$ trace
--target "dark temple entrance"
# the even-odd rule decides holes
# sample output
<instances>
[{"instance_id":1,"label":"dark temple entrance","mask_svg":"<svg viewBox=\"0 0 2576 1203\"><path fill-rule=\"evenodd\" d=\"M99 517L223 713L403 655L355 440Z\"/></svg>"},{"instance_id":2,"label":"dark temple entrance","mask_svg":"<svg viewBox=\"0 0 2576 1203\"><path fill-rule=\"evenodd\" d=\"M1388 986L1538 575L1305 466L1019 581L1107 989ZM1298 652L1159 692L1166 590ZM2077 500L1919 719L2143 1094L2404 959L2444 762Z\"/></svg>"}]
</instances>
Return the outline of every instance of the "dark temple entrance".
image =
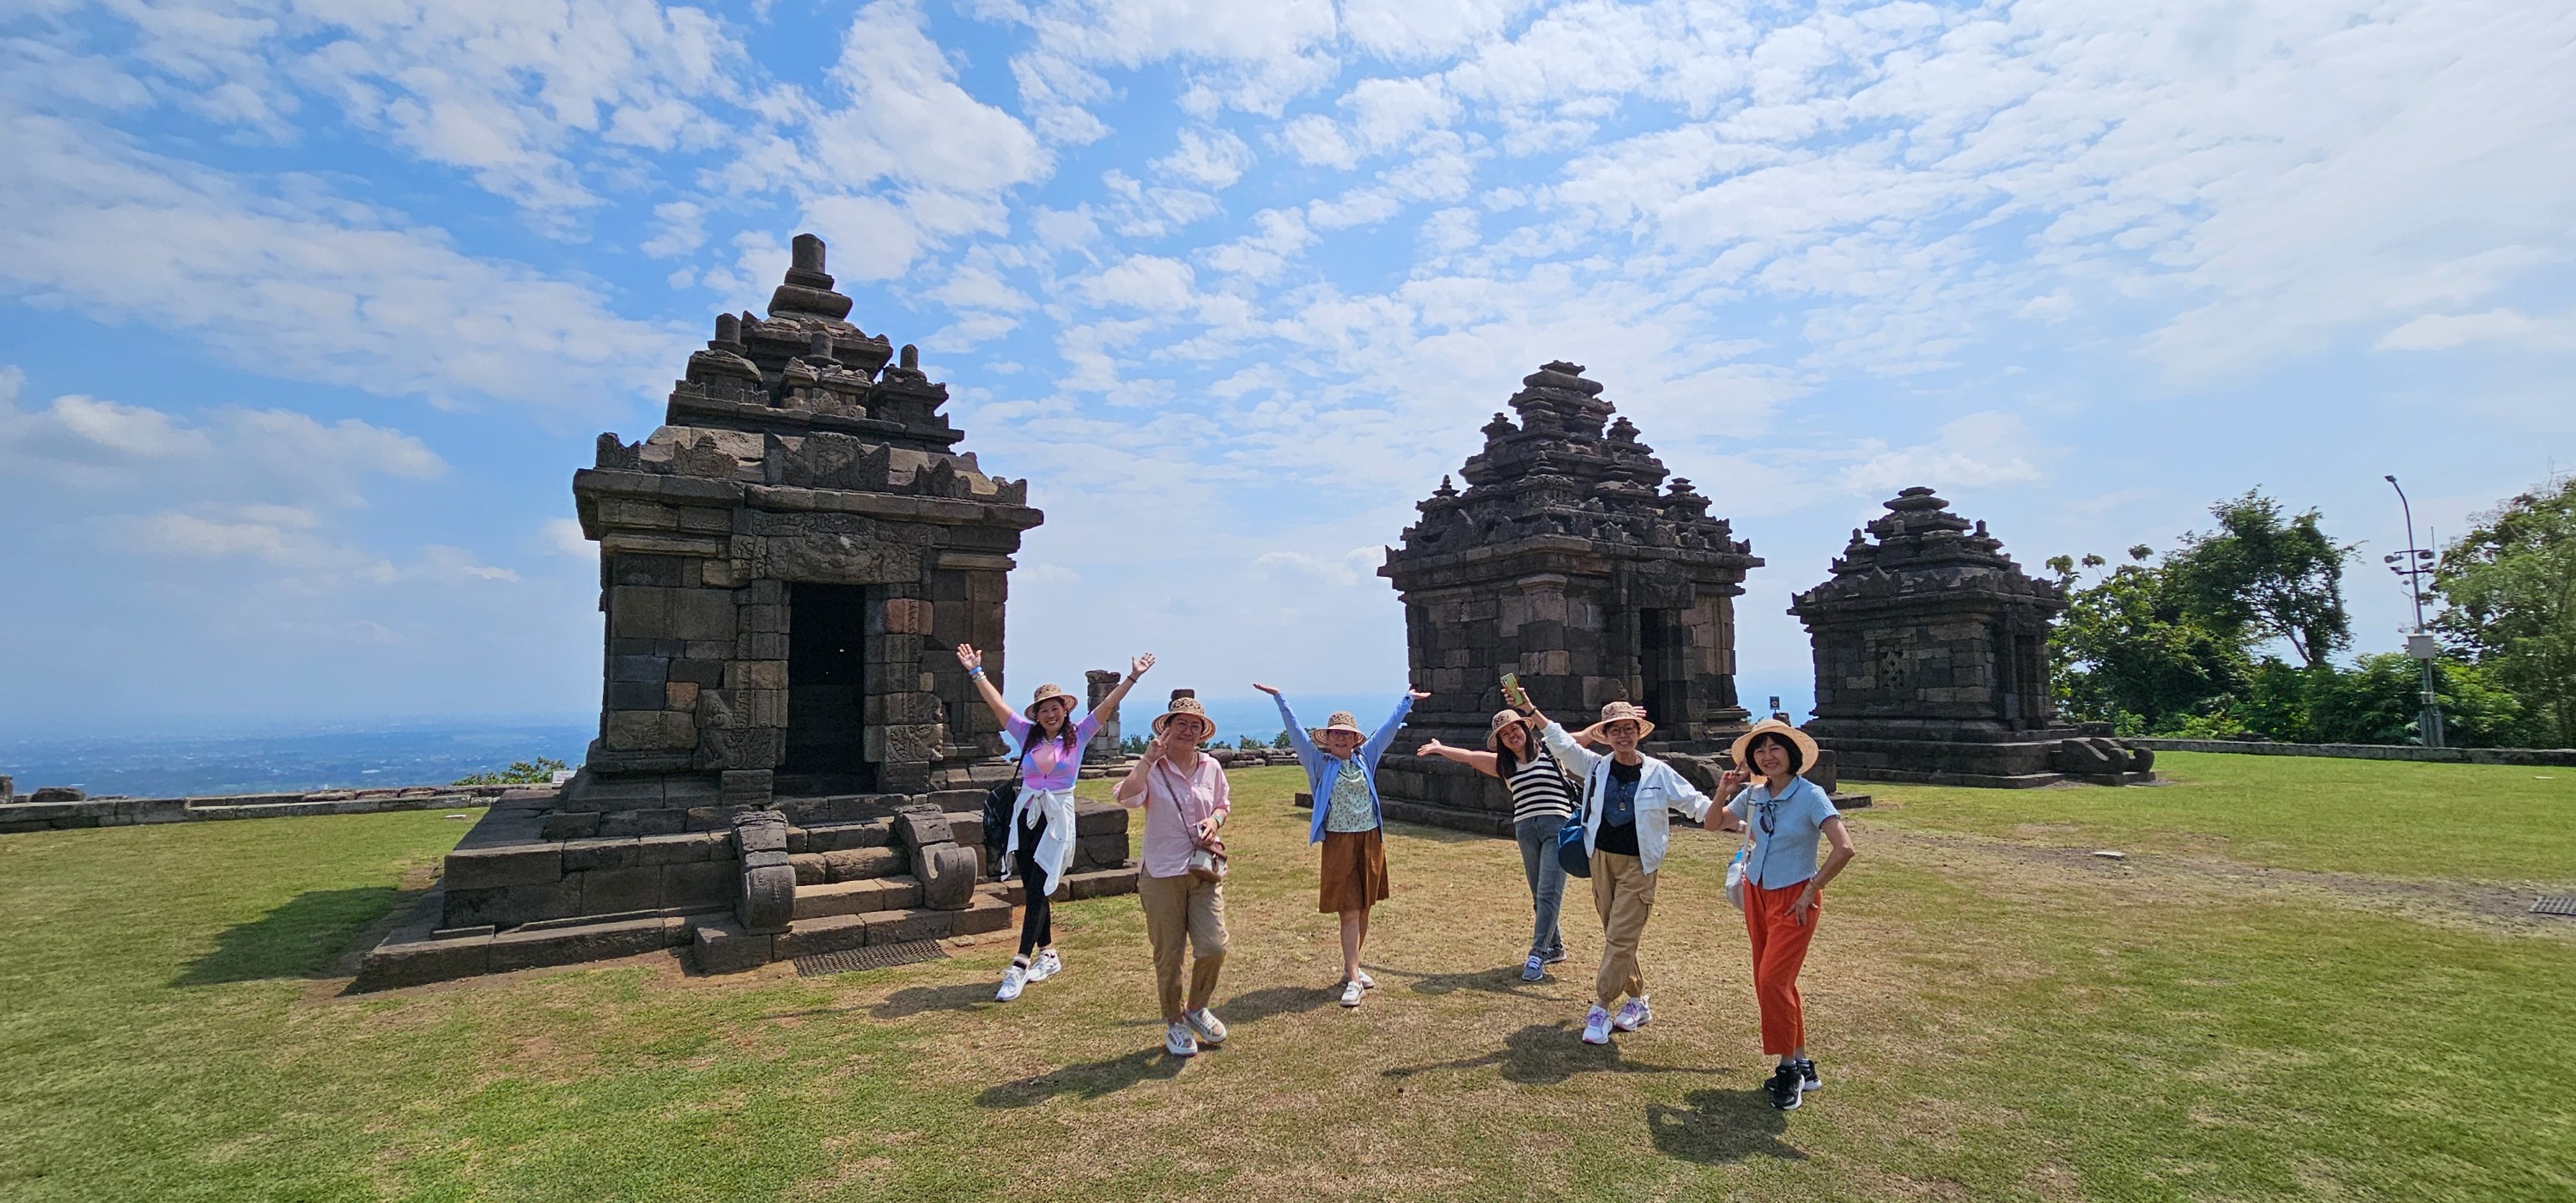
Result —
<instances>
[{"instance_id":1,"label":"dark temple entrance","mask_svg":"<svg viewBox=\"0 0 2576 1203\"><path fill-rule=\"evenodd\" d=\"M861 586L801 583L790 585L787 727L776 792L789 796L874 792L874 773L862 753L865 615L866 589Z\"/></svg>"},{"instance_id":2,"label":"dark temple entrance","mask_svg":"<svg viewBox=\"0 0 2576 1203\"><path fill-rule=\"evenodd\" d=\"M1691 720L1690 632L1678 620L1680 615L1672 611L1647 609L1638 611L1639 657L1642 696L1639 700L1658 727L1673 734L1665 738L1681 738Z\"/></svg>"}]
</instances>

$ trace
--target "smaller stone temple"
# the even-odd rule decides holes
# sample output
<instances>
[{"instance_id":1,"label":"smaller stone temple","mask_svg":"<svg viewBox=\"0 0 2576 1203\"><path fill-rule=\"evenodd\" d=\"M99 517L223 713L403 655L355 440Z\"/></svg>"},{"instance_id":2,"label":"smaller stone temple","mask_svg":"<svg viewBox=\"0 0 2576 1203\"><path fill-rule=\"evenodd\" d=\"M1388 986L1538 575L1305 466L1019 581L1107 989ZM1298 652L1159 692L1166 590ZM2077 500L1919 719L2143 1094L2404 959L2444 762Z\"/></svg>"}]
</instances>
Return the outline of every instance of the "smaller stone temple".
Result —
<instances>
[{"instance_id":1,"label":"smaller stone temple","mask_svg":"<svg viewBox=\"0 0 2576 1203\"><path fill-rule=\"evenodd\" d=\"M421 911L368 957L361 989L687 945L709 973L871 945L967 937L1008 926L1018 886L979 883L983 791L1011 774L1000 730L951 650L971 641L1001 679L1008 575L1023 532L1042 522L1023 482L987 475L942 412L948 389L921 372L916 353L849 323L852 299L835 291L822 240L796 236L790 266L762 316L721 314L669 395L664 425L636 443L601 434L594 466L575 472L571 491L585 534L599 543L605 637L601 727L578 774L556 795L495 805L457 847ZM1077 853L1065 888L1077 897L1135 888L1126 811L1099 803L1077 808Z\"/></svg>"},{"instance_id":2,"label":"smaller stone temple","mask_svg":"<svg viewBox=\"0 0 2576 1203\"><path fill-rule=\"evenodd\" d=\"M1803 728L1835 755L1839 774L1847 779L2026 788L2071 780L2110 784L2150 782L2153 754L2059 721L2050 680L2049 625L2069 604L2060 585L2025 575L1980 522L1960 518L1929 488L1915 487L1884 503L1889 513L1857 531L1832 566L1833 578L1795 597L1790 610L1810 631L1815 668L1816 718Z\"/></svg>"},{"instance_id":3,"label":"smaller stone temple","mask_svg":"<svg viewBox=\"0 0 2576 1203\"><path fill-rule=\"evenodd\" d=\"M1529 376L1509 402L1519 420L1498 413L1484 429L1485 446L1461 468L1465 491L1445 477L1379 571L1393 582L1405 607L1410 685L1433 695L1416 709L1376 781L1390 817L1508 835L1510 806L1500 784L1451 761L1408 755L1426 739L1480 749L1492 713L1503 705L1499 674L1515 671L1537 706L1572 725L1587 724L1605 702L1624 699L1642 704L1657 726L1648 747L1659 754L1715 753L1744 728L1748 714L1735 697L1734 605L1747 571L1762 564L1687 479L1673 478L1627 417L1618 417L1581 365L1551 361Z\"/></svg>"}]
</instances>

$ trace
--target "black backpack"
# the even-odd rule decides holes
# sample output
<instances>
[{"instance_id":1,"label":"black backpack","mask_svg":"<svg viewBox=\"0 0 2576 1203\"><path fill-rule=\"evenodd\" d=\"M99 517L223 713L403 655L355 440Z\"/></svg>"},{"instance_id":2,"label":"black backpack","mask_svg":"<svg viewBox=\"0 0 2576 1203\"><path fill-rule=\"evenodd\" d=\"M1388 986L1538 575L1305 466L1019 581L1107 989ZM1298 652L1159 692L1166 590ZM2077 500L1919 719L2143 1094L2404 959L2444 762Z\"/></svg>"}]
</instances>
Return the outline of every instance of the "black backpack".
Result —
<instances>
[{"instance_id":1,"label":"black backpack","mask_svg":"<svg viewBox=\"0 0 2576 1203\"><path fill-rule=\"evenodd\" d=\"M1011 867L1003 862L1004 851L1008 844L1008 828L1012 821L1020 790L1027 749L1026 744L1010 778L988 790L984 803L982 818L982 840L986 853L986 862L995 879L1008 879Z\"/></svg>"}]
</instances>

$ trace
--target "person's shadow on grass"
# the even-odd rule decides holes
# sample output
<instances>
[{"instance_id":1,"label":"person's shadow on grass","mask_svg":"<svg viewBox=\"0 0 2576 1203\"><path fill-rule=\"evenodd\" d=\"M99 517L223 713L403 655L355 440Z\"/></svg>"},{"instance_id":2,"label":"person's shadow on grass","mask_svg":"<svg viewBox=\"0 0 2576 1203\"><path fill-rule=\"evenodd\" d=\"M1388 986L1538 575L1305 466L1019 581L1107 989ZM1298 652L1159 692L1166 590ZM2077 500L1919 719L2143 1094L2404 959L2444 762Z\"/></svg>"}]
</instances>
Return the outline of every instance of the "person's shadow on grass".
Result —
<instances>
[{"instance_id":1,"label":"person's shadow on grass","mask_svg":"<svg viewBox=\"0 0 2576 1203\"><path fill-rule=\"evenodd\" d=\"M1075 1065L989 1087L975 1097L976 1106L994 1109L1015 1109L1037 1105L1059 1095L1068 1095L1090 1102L1150 1079L1167 1079L1177 1076L1187 1058L1172 1057L1158 1045L1109 1060Z\"/></svg>"},{"instance_id":2,"label":"person's shadow on grass","mask_svg":"<svg viewBox=\"0 0 2576 1203\"><path fill-rule=\"evenodd\" d=\"M1645 1107L1645 1119L1654 1148L1672 1158L1703 1164L1738 1161L1756 1155L1804 1161L1804 1153L1780 1140L1788 1124L1787 1114L1770 1105L1764 1089L1745 1090L1704 1089L1688 1093L1680 1107L1657 1103Z\"/></svg>"},{"instance_id":3,"label":"person's shadow on grass","mask_svg":"<svg viewBox=\"0 0 2576 1203\"><path fill-rule=\"evenodd\" d=\"M1414 993L1437 996L1463 990L1500 994L1524 994L1529 987L1545 984L1549 979L1543 977L1539 983L1522 980L1520 965L1472 971L1440 974L1421 974L1390 968L1386 972L1401 974L1411 979L1409 989Z\"/></svg>"},{"instance_id":4,"label":"person's shadow on grass","mask_svg":"<svg viewBox=\"0 0 2576 1203\"><path fill-rule=\"evenodd\" d=\"M989 983L978 981L951 985L909 987L895 991L868 1009L872 1017L881 1020L903 1019L929 1011L971 1011L994 998L995 986Z\"/></svg>"},{"instance_id":5,"label":"person's shadow on grass","mask_svg":"<svg viewBox=\"0 0 2576 1203\"><path fill-rule=\"evenodd\" d=\"M411 896L388 886L302 892L257 918L228 928L216 936L215 947L193 962L169 984L176 986L196 986L282 978L320 978L333 976L334 964L359 934Z\"/></svg>"},{"instance_id":6,"label":"person's shadow on grass","mask_svg":"<svg viewBox=\"0 0 2576 1203\"><path fill-rule=\"evenodd\" d=\"M1234 995L1220 1003L1211 1003L1211 1009L1228 1025L1255 1023L1274 1016L1316 1010L1337 997L1337 992L1302 986L1272 986Z\"/></svg>"},{"instance_id":7,"label":"person's shadow on grass","mask_svg":"<svg viewBox=\"0 0 2576 1203\"><path fill-rule=\"evenodd\" d=\"M1504 1080L1524 1085L1556 1085L1585 1072L1638 1073L1711 1073L1716 1071L1694 1067L1668 1066L1626 1060L1615 1045L1582 1045L1572 1024L1566 1021L1525 1026L1506 1037L1504 1049L1478 1057L1383 1070L1382 1077L1401 1079L1438 1070L1462 1070L1496 1065Z\"/></svg>"}]
</instances>

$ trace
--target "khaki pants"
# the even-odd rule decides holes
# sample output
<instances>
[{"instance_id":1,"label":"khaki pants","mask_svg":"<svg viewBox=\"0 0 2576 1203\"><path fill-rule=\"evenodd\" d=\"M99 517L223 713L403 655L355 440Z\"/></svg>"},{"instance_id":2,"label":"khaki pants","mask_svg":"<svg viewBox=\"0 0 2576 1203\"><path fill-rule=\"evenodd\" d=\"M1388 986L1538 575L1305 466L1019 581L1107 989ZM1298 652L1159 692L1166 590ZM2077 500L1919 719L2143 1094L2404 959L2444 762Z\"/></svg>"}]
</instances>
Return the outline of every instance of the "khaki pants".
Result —
<instances>
[{"instance_id":1,"label":"khaki pants","mask_svg":"<svg viewBox=\"0 0 2576 1203\"><path fill-rule=\"evenodd\" d=\"M1611 1008L1624 996L1642 996L1647 993L1638 957L1639 943L1654 902L1658 875L1644 872L1640 858L1625 854L1595 852L1591 859L1593 896L1604 927L1604 945L1596 978L1596 991L1601 1007Z\"/></svg>"},{"instance_id":2,"label":"khaki pants","mask_svg":"<svg viewBox=\"0 0 2576 1203\"><path fill-rule=\"evenodd\" d=\"M1221 883L1203 881L1186 874L1167 878L1139 874L1138 893L1146 918L1148 935L1153 953L1162 1018L1167 1024L1181 1021L1184 1012L1181 973L1184 950L1194 954L1186 1005L1187 1010L1205 1009L1212 996L1228 945Z\"/></svg>"}]
</instances>

